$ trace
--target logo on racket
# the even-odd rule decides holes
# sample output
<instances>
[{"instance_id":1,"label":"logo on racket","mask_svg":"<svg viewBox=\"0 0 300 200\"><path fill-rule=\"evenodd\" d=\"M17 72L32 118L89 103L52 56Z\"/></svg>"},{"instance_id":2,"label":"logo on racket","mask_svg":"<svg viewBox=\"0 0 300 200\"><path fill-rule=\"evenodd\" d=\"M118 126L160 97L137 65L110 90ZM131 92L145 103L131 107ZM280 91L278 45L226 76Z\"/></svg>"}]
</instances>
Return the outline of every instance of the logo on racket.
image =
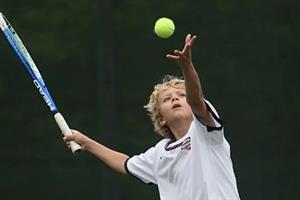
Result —
<instances>
[{"instance_id":1,"label":"logo on racket","mask_svg":"<svg viewBox=\"0 0 300 200\"><path fill-rule=\"evenodd\" d=\"M53 103L47 95L45 91L44 91L42 86L40 85L39 81L35 79L33 82L35 86L36 86L39 91L39 92L43 97L43 98L48 106L49 106L50 110L52 111L56 109L55 105Z\"/></svg>"}]
</instances>

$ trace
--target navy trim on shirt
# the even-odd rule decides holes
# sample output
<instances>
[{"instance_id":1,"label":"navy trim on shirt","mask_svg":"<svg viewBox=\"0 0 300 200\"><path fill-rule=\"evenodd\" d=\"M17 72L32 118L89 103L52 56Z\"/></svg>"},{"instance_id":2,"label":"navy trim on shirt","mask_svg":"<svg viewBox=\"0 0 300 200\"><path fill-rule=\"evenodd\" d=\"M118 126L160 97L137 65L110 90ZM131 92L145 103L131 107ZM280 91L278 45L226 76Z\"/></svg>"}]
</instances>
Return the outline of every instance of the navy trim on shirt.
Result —
<instances>
[{"instance_id":1,"label":"navy trim on shirt","mask_svg":"<svg viewBox=\"0 0 300 200\"><path fill-rule=\"evenodd\" d=\"M127 164L128 160L132 157L130 157L126 159L124 163L124 166L127 173L133 176L133 173L132 175L128 169Z\"/></svg>"},{"instance_id":2,"label":"navy trim on shirt","mask_svg":"<svg viewBox=\"0 0 300 200\"><path fill-rule=\"evenodd\" d=\"M208 110L212 115L215 120L221 125L220 127L216 127L206 126L207 127L207 131L210 132L216 130L222 130L223 128L223 121L218 117L217 116L212 110L210 106L209 106L207 102L205 102L206 106Z\"/></svg>"},{"instance_id":3,"label":"navy trim on shirt","mask_svg":"<svg viewBox=\"0 0 300 200\"><path fill-rule=\"evenodd\" d=\"M205 104L208 110L211 114L214 119L222 126L218 127L215 127L209 126L205 124L204 124L199 120L197 121L199 121L205 126L206 126L208 132L211 132L217 130L219 131L223 129L223 122L213 111L207 102L205 100ZM193 114L196 116L198 116L195 113Z\"/></svg>"},{"instance_id":4,"label":"navy trim on shirt","mask_svg":"<svg viewBox=\"0 0 300 200\"><path fill-rule=\"evenodd\" d=\"M183 144L183 141L173 146L169 146L171 147L168 146L174 142L176 142L176 140L172 140L172 139L166 143L164 148L165 148L166 151L170 151L179 147Z\"/></svg>"}]
</instances>

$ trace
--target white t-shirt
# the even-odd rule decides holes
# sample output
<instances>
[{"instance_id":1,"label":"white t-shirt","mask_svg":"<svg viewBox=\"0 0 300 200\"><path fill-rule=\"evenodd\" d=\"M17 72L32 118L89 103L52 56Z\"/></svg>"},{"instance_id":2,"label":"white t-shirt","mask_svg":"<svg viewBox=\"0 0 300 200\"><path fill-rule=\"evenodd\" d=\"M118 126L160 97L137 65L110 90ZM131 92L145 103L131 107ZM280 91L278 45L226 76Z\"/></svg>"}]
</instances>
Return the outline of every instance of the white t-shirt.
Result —
<instances>
[{"instance_id":1,"label":"white t-shirt","mask_svg":"<svg viewBox=\"0 0 300 200\"><path fill-rule=\"evenodd\" d=\"M216 128L204 126L193 114L193 120L186 135L178 140L174 141L167 139L163 139L144 153L132 157L127 160L125 164L126 171L146 183L152 183L158 185L160 200L240 200L237 188L236 181L230 156L230 147L224 136L222 123L214 107L206 100L207 106L212 115L217 126Z\"/></svg>"}]
</instances>

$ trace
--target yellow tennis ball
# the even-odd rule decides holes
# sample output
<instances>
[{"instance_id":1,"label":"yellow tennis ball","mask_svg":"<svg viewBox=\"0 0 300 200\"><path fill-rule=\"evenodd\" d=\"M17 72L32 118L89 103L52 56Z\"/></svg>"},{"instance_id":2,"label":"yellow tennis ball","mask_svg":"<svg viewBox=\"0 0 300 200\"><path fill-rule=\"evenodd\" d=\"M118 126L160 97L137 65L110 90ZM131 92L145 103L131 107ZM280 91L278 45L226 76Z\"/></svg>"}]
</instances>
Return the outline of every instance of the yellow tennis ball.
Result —
<instances>
[{"instance_id":1,"label":"yellow tennis ball","mask_svg":"<svg viewBox=\"0 0 300 200\"><path fill-rule=\"evenodd\" d=\"M162 38L167 38L171 36L174 32L175 30L175 26L172 20L168 18L164 17L162 17L157 20L154 27L154 31L156 34L158 36Z\"/></svg>"}]
</instances>

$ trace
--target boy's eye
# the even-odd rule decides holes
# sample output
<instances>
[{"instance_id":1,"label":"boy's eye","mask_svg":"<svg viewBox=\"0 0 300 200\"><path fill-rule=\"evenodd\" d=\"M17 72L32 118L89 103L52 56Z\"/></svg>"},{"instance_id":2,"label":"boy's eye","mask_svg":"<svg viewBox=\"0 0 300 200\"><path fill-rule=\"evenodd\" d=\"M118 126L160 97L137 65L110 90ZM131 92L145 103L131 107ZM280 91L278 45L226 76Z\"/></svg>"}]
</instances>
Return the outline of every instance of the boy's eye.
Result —
<instances>
[{"instance_id":1,"label":"boy's eye","mask_svg":"<svg viewBox=\"0 0 300 200\"><path fill-rule=\"evenodd\" d=\"M178 95L181 97L185 97L186 96L185 93L182 93Z\"/></svg>"},{"instance_id":2,"label":"boy's eye","mask_svg":"<svg viewBox=\"0 0 300 200\"><path fill-rule=\"evenodd\" d=\"M167 97L163 99L163 102L166 102L170 100L172 98L169 97Z\"/></svg>"}]
</instances>

